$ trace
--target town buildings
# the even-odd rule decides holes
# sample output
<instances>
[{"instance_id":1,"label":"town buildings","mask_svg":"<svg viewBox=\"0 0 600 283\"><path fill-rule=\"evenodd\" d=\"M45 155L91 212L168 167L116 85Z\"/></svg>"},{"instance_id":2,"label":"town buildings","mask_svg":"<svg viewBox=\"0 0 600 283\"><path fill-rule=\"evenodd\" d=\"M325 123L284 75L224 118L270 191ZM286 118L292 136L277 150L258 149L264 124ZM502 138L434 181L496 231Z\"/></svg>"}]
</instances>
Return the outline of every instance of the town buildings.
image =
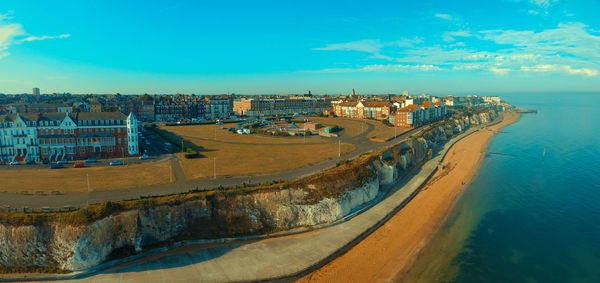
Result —
<instances>
[{"instance_id":1,"label":"town buildings","mask_svg":"<svg viewBox=\"0 0 600 283\"><path fill-rule=\"evenodd\" d=\"M234 97L222 95L216 96L207 96L203 102L204 104L204 110L201 116L207 119L225 119L230 117L233 113L233 109L234 103L233 101Z\"/></svg>"},{"instance_id":2,"label":"town buildings","mask_svg":"<svg viewBox=\"0 0 600 283\"><path fill-rule=\"evenodd\" d=\"M331 100L328 98L320 98L305 96L290 96L283 98L242 98L233 102L233 109L236 114L248 116L263 116L286 115L292 115L297 113L302 114L310 114L321 113L331 107Z\"/></svg>"},{"instance_id":3,"label":"town buildings","mask_svg":"<svg viewBox=\"0 0 600 283\"><path fill-rule=\"evenodd\" d=\"M54 112L65 113L69 113L73 111L73 107L67 104L63 103L13 103L15 104L10 104L6 106L9 112L13 114L20 113L31 113L29 112L38 113L45 113Z\"/></svg>"},{"instance_id":4,"label":"town buildings","mask_svg":"<svg viewBox=\"0 0 600 283\"><path fill-rule=\"evenodd\" d=\"M481 96L481 98L483 101L485 103L499 105L501 102L501 98L498 96Z\"/></svg>"},{"instance_id":5,"label":"town buildings","mask_svg":"<svg viewBox=\"0 0 600 283\"><path fill-rule=\"evenodd\" d=\"M91 103L89 109L90 107L90 112L101 112L103 111L103 107L101 103L97 100Z\"/></svg>"},{"instance_id":6,"label":"town buildings","mask_svg":"<svg viewBox=\"0 0 600 283\"><path fill-rule=\"evenodd\" d=\"M138 121L134 114L127 116L118 112L92 112L56 113L38 113L6 114L0 116L0 158L4 161L44 160L55 161L66 159L72 160L91 157L98 158L106 158L136 155L140 153L138 138Z\"/></svg>"},{"instance_id":7,"label":"town buildings","mask_svg":"<svg viewBox=\"0 0 600 283\"><path fill-rule=\"evenodd\" d=\"M172 122L198 117L198 104L190 102L158 102L154 104L155 112L155 121L159 121Z\"/></svg>"},{"instance_id":8,"label":"town buildings","mask_svg":"<svg viewBox=\"0 0 600 283\"><path fill-rule=\"evenodd\" d=\"M433 103L430 101L424 101L422 105L413 104L397 109L390 116L389 121L393 126L402 127L414 128L431 122L440 120L447 116L447 108L445 104L440 101Z\"/></svg>"},{"instance_id":9,"label":"town buildings","mask_svg":"<svg viewBox=\"0 0 600 283\"><path fill-rule=\"evenodd\" d=\"M339 117L343 117L365 119L370 119L381 120L389 118L391 112L392 104L388 102L380 101L359 101L355 102L343 102L339 103L334 107L334 111L335 115Z\"/></svg>"},{"instance_id":10,"label":"town buildings","mask_svg":"<svg viewBox=\"0 0 600 283\"><path fill-rule=\"evenodd\" d=\"M40 94L40 89L36 87L37 88L33 88L32 94L35 95L39 96Z\"/></svg>"}]
</instances>

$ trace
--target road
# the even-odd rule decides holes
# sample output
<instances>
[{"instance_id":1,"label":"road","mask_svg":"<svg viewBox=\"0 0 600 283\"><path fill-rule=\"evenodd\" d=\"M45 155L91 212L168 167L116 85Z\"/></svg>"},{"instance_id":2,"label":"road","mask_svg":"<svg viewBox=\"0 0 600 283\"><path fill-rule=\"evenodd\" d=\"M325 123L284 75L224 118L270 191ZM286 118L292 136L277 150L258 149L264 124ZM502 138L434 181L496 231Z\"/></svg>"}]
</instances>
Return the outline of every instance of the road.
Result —
<instances>
[{"instance_id":1,"label":"road","mask_svg":"<svg viewBox=\"0 0 600 283\"><path fill-rule=\"evenodd\" d=\"M194 189L207 190L213 189L219 186L234 187L243 184L260 184L269 182L273 180L289 181L311 175L324 170L335 167L338 161L352 159L363 153L405 141L410 136L422 130L428 126L406 132L392 140L387 142L377 142L369 140L368 135L375 127L367 123L367 129L357 136L351 137L343 135L338 138L341 142L354 144L356 148L351 152L317 163L307 166L286 171L266 174L223 176L217 176L217 178L187 179L174 155L172 157L173 183L103 191L77 192L60 195L25 195L16 193L0 192L0 206L8 206L14 208L28 207L33 208L61 208L65 206L79 207L84 206L88 203L98 203L104 201L114 201L130 199L135 199L141 196L160 195L187 192Z\"/></svg>"}]
</instances>

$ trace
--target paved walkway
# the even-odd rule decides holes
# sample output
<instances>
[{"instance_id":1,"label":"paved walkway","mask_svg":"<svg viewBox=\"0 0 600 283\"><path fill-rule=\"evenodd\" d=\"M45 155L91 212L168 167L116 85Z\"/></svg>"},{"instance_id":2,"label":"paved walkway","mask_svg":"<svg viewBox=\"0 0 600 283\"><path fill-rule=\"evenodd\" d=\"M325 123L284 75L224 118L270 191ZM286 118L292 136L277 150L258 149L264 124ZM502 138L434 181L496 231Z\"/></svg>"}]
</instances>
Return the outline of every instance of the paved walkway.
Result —
<instances>
[{"instance_id":1,"label":"paved walkway","mask_svg":"<svg viewBox=\"0 0 600 283\"><path fill-rule=\"evenodd\" d=\"M221 185L225 187L233 187L243 184L258 184L265 183L275 180L289 181L308 176L327 169L335 167L339 160L358 158L360 154L405 141L410 136L428 127L427 126L409 131L388 142L377 142L369 140L367 136L374 129L373 125L367 124L367 129L359 135L351 137L342 136L338 139L342 142L355 144L356 149L339 157L332 158L318 163L286 171L266 174L223 176L217 176L217 178L187 179L178 162L172 162L175 182L173 183L103 191L81 192L69 193L61 195L25 195L16 193L0 192L0 205L5 205L15 208L27 207L34 208L48 207L53 208L61 208L65 206L73 206L77 207L84 206L88 203L98 203L104 201L113 201L138 198L139 196L160 195L186 192L193 189L208 190L213 189ZM337 147L334 141L333 146Z\"/></svg>"},{"instance_id":2,"label":"paved walkway","mask_svg":"<svg viewBox=\"0 0 600 283\"><path fill-rule=\"evenodd\" d=\"M439 154L424 164L414 176L398 186L396 191L381 202L350 220L324 229L293 236L288 236L244 243L234 243L211 246L186 246L126 264L80 280L89 280L93 282L183 282L215 282L252 281L282 279L291 279L304 275L330 261L353 246L383 224L414 197L421 187L436 170L447 150L457 141L477 130L473 128L451 140Z\"/></svg>"}]
</instances>

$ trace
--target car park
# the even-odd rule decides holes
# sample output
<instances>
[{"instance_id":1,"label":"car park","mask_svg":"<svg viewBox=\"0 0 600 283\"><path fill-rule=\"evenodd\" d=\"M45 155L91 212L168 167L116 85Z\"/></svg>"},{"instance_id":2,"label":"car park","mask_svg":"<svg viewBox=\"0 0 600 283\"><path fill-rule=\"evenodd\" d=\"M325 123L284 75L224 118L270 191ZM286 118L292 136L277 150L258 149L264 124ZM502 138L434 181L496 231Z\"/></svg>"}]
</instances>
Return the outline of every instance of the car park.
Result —
<instances>
[{"instance_id":1,"label":"car park","mask_svg":"<svg viewBox=\"0 0 600 283\"><path fill-rule=\"evenodd\" d=\"M116 160L111 162L110 161L110 166L116 166L123 165L123 164L121 160Z\"/></svg>"}]
</instances>

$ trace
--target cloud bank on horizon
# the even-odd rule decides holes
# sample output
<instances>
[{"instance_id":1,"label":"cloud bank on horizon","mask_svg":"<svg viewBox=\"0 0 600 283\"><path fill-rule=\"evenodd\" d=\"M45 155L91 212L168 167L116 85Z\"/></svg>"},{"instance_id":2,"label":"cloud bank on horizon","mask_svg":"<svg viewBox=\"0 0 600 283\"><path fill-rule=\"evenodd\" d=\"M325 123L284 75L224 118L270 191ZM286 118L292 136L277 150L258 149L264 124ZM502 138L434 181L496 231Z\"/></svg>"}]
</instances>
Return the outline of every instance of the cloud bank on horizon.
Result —
<instances>
[{"instance_id":1,"label":"cloud bank on horizon","mask_svg":"<svg viewBox=\"0 0 600 283\"><path fill-rule=\"evenodd\" d=\"M529 91L557 89L575 89L583 91L600 91L600 21L596 15L600 8L600 2L592 0L502 0L474 2L464 1L436 1L424 3L378 1L360 2L334 1L326 3L310 0L299 3L260 1L252 3L235 1L227 5L210 1L180 1L176 6L168 1L156 0L142 6L135 1L117 5L109 1L86 5L75 0L59 1L61 5L31 1L6 0L0 7L0 93L15 93L37 86L49 91L120 93L222 93L228 91L247 93L290 93L312 88L313 92L334 93L343 91L351 83L372 92L398 88L425 91Z\"/></svg>"},{"instance_id":2,"label":"cloud bank on horizon","mask_svg":"<svg viewBox=\"0 0 600 283\"><path fill-rule=\"evenodd\" d=\"M460 30L443 32L442 37L446 44L427 45L425 40L402 40L391 42L385 42L370 39L341 43L328 44L314 50L337 51L354 51L368 53L367 59L385 59L391 63L385 64L376 64L345 68L328 68L317 70L317 72L395 72L418 71L428 72L465 70L470 71L480 70L487 71L500 75L506 75L511 72L559 72L572 75L597 76L600 60L600 36L592 34L588 26L582 23L571 22L569 23L559 23L556 28L543 30L538 32L531 30ZM487 41L493 43L488 49L478 48L476 44L465 44L465 39L476 41ZM451 16L440 17L437 13L436 17L446 20L452 20Z\"/></svg>"}]
</instances>

